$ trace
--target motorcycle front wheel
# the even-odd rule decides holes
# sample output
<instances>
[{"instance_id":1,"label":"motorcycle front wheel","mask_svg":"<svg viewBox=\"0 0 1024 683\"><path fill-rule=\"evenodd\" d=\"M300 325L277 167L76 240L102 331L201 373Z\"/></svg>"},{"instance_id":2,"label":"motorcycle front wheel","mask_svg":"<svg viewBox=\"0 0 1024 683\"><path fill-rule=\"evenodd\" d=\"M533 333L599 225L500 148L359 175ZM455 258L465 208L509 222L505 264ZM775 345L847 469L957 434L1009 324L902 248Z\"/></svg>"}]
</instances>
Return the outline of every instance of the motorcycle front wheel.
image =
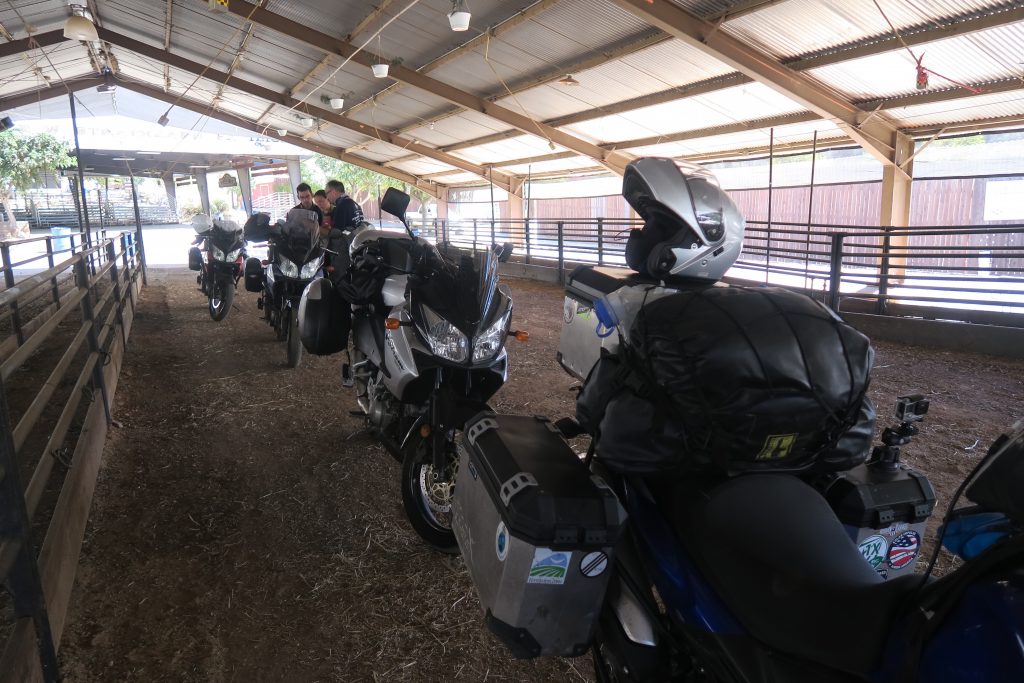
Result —
<instances>
[{"instance_id":1,"label":"motorcycle front wheel","mask_svg":"<svg viewBox=\"0 0 1024 683\"><path fill-rule=\"evenodd\" d=\"M288 333L288 327L290 320L289 314L290 309L285 306L277 310L274 320L274 327L277 341L283 341L287 339Z\"/></svg>"},{"instance_id":2,"label":"motorcycle front wheel","mask_svg":"<svg viewBox=\"0 0 1024 683\"><path fill-rule=\"evenodd\" d=\"M451 526L452 516L452 501L458 465L457 456L454 451L450 454L445 472L436 472L428 445L428 440L422 440L406 450L401 473L403 506L410 523L418 535L430 546L443 553L455 555L460 551Z\"/></svg>"},{"instance_id":3,"label":"motorcycle front wheel","mask_svg":"<svg viewBox=\"0 0 1024 683\"><path fill-rule=\"evenodd\" d=\"M209 296L209 311L211 318L215 321L220 321L224 319L230 310L233 301L235 288L231 282L224 278L215 278L212 284Z\"/></svg>"},{"instance_id":4,"label":"motorcycle front wheel","mask_svg":"<svg viewBox=\"0 0 1024 683\"><path fill-rule=\"evenodd\" d=\"M293 368L298 367L301 361L302 353L302 348L299 330L299 320L297 312L292 309L288 309L283 327L287 328L287 349L288 367Z\"/></svg>"}]
</instances>

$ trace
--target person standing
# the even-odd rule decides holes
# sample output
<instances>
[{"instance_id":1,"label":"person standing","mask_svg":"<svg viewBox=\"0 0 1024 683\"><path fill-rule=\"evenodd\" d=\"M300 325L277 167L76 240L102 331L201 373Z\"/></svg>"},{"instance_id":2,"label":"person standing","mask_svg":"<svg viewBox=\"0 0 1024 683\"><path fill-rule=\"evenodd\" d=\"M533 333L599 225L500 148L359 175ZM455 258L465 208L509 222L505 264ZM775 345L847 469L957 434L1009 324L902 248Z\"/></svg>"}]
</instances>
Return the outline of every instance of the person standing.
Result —
<instances>
[{"instance_id":1,"label":"person standing","mask_svg":"<svg viewBox=\"0 0 1024 683\"><path fill-rule=\"evenodd\" d=\"M299 204L293 208L298 209L302 209L314 212L317 216L317 222L320 226L323 222L323 211L313 202L313 194L310 185L306 183L300 183L296 188L296 193L299 200Z\"/></svg>"},{"instance_id":2,"label":"person standing","mask_svg":"<svg viewBox=\"0 0 1024 683\"><path fill-rule=\"evenodd\" d=\"M331 203L327 198L325 190L321 189L316 191L313 196L313 203L321 210L323 217L321 221L321 235L325 236L329 234L333 223L333 207Z\"/></svg>"},{"instance_id":3,"label":"person standing","mask_svg":"<svg viewBox=\"0 0 1024 683\"><path fill-rule=\"evenodd\" d=\"M326 197L334 206L332 217L332 227L345 231L350 231L365 220L360 206L346 193L344 184L340 180L333 179L326 182Z\"/></svg>"}]
</instances>

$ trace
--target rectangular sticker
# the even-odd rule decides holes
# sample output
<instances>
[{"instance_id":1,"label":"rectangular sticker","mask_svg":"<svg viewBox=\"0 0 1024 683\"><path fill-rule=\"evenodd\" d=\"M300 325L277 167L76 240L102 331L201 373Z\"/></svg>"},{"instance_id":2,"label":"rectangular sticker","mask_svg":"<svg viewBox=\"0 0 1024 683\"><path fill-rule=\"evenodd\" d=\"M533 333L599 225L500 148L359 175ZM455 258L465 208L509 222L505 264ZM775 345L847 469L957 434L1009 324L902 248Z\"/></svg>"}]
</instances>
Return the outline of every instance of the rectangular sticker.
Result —
<instances>
[{"instance_id":1,"label":"rectangular sticker","mask_svg":"<svg viewBox=\"0 0 1024 683\"><path fill-rule=\"evenodd\" d=\"M548 548L538 547L535 551L527 582L532 583L558 585L564 584L571 558L571 552L563 551L554 551Z\"/></svg>"}]
</instances>

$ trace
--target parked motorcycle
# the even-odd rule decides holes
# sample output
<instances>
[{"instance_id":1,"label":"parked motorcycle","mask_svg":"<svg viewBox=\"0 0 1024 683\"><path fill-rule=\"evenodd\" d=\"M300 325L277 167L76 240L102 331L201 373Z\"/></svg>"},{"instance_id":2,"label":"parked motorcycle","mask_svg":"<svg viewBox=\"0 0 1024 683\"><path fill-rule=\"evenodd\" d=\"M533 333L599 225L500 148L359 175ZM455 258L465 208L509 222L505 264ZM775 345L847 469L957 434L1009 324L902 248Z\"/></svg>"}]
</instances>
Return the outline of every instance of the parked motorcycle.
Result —
<instances>
[{"instance_id":1,"label":"parked motorcycle","mask_svg":"<svg viewBox=\"0 0 1024 683\"><path fill-rule=\"evenodd\" d=\"M197 282L200 286L200 291L208 297L209 314L214 321L222 321L230 311L238 281L242 274L242 267L246 257L245 246L241 228L234 221L223 219L211 220L205 213L193 217L192 225L198 236L189 251L190 269L199 271Z\"/></svg>"},{"instance_id":2,"label":"parked motorcycle","mask_svg":"<svg viewBox=\"0 0 1024 683\"><path fill-rule=\"evenodd\" d=\"M290 368L298 367L301 361L302 346L298 329L299 323L298 308L303 291L316 277L324 264L324 253L319 232L319 223L314 212L301 209L291 209L283 220L271 226L267 214L254 214L246 224L246 233L256 240L263 238L268 242L268 258L265 263L251 258L246 265L246 288L261 292L256 306L264 312L264 317L275 331L278 341L287 341L287 363Z\"/></svg>"},{"instance_id":3,"label":"parked motorcycle","mask_svg":"<svg viewBox=\"0 0 1024 683\"><path fill-rule=\"evenodd\" d=\"M943 541L964 563L938 580L929 580L937 548L923 575L914 571L935 497L925 477L900 462L900 449L909 443L928 407L922 396L900 397L895 425L871 451L875 409L865 397L872 352L865 338L810 298L776 288L712 287L732 260L715 267L711 260L728 251L729 232L742 232L742 219L707 173L684 167L682 174L667 160L639 160L627 166L623 194L648 224L627 245L627 262L636 272L616 278L589 268L576 271L568 283L560 357L562 366L585 381L574 418L558 421L483 413L468 421L460 448L460 476L453 503L453 527L492 632L518 657L592 655L598 681L710 681L737 683L967 682L1024 680L1024 421L999 438L958 491L945 518ZM590 434L591 446L582 460L564 437ZM962 492L975 505L955 508Z\"/></svg>"},{"instance_id":4,"label":"parked motorcycle","mask_svg":"<svg viewBox=\"0 0 1024 683\"><path fill-rule=\"evenodd\" d=\"M512 245L452 258L442 255L432 243L413 235L404 218L410 196L390 187L382 198L381 209L397 217L407 227L405 232L376 229L367 223L338 245L348 243L349 269L336 269L330 279L351 305L352 346L351 367L358 406L381 443L402 465L402 498L412 528L430 545L444 552L455 552L457 548L451 528L451 497L457 474L456 434L468 418L483 409L507 378L507 356L504 345L509 333L524 339L527 334L509 331L513 306L509 290L498 283L498 263L511 255ZM314 305L328 300L327 280L309 286L299 312L308 351L319 353L315 328L323 326L322 306L313 314ZM327 352L344 349L343 340Z\"/></svg>"}]
</instances>

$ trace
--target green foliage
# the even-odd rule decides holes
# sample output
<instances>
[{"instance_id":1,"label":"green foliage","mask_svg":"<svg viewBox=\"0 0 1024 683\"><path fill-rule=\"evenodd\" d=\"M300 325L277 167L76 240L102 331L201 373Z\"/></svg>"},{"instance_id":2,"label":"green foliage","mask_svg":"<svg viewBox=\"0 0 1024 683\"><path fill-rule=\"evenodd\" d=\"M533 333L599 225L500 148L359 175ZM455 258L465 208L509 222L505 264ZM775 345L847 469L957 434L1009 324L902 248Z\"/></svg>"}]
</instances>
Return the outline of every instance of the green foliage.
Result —
<instances>
[{"instance_id":1,"label":"green foliage","mask_svg":"<svg viewBox=\"0 0 1024 683\"><path fill-rule=\"evenodd\" d=\"M179 218L182 222L187 223L196 215L202 213L202 207L198 204L179 204L178 211Z\"/></svg>"},{"instance_id":2,"label":"green foliage","mask_svg":"<svg viewBox=\"0 0 1024 683\"><path fill-rule=\"evenodd\" d=\"M985 134L980 133L972 135L962 136L936 140L933 144L937 147L958 147L979 145L987 143Z\"/></svg>"},{"instance_id":3,"label":"green foliage","mask_svg":"<svg viewBox=\"0 0 1024 683\"><path fill-rule=\"evenodd\" d=\"M214 213L227 211L229 207L227 201L221 198L215 198L211 200L211 207Z\"/></svg>"},{"instance_id":4,"label":"green foliage","mask_svg":"<svg viewBox=\"0 0 1024 683\"><path fill-rule=\"evenodd\" d=\"M68 145L49 134L26 135L18 131L8 131L0 134L0 190L8 191L10 187L22 192L40 183L43 175L61 168L72 168L76 166L76 160L71 154Z\"/></svg>"},{"instance_id":5,"label":"green foliage","mask_svg":"<svg viewBox=\"0 0 1024 683\"><path fill-rule=\"evenodd\" d=\"M348 192L355 197L361 191L370 196L376 196L379 187L381 194L389 187L394 187L403 191L425 204L431 202L431 195L404 182L376 172L327 156L316 154L301 162L301 179L316 189L323 187L326 182L331 179L341 180L345 185Z\"/></svg>"}]
</instances>

